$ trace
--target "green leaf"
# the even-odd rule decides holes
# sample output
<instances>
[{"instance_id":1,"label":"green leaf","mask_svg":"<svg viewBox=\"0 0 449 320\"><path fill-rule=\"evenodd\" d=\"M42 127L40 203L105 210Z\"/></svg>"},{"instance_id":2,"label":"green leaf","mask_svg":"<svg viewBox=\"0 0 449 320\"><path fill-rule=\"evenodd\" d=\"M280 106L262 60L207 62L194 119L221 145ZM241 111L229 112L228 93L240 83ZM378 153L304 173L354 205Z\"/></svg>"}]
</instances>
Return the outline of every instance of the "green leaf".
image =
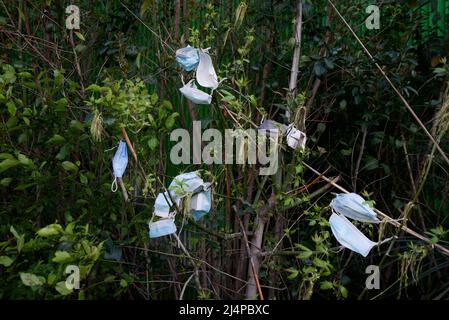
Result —
<instances>
[{"instance_id":1,"label":"green leaf","mask_svg":"<svg viewBox=\"0 0 449 320\"><path fill-rule=\"evenodd\" d=\"M88 178L82 173L80 173L80 182L83 184L87 184L88 182Z\"/></svg>"},{"instance_id":2,"label":"green leaf","mask_svg":"<svg viewBox=\"0 0 449 320\"><path fill-rule=\"evenodd\" d=\"M53 71L54 81L55 86L60 87L63 82L63 75L61 71L61 70L56 69Z\"/></svg>"},{"instance_id":3,"label":"green leaf","mask_svg":"<svg viewBox=\"0 0 449 320\"><path fill-rule=\"evenodd\" d=\"M34 164L33 161L26 156L22 154L19 154L18 157L18 161L19 159L20 163L26 166L32 166Z\"/></svg>"},{"instance_id":4,"label":"green leaf","mask_svg":"<svg viewBox=\"0 0 449 320\"><path fill-rule=\"evenodd\" d=\"M320 285L320 289L325 290L333 289L333 283L329 281L322 281Z\"/></svg>"},{"instance_id":5,"label":"green leaf","mask_svg":"<svg viewBox=\"0 0 449 320\"><path fill-rule=\"evenodd\" d=\"M13 259L12 259L8 256L0 256L0 265L2 265L6 267L8 267L13 263Z\"/></svg>"},{"instance_id":6,"label":"green leaf","mask_svg":"<svg viewBox=\"0 0 449 320\"><path fill-rule=\"evenodd\" d=\"M290 268L286 270L291 274L287 277L290 281L291 280L295 279L298 275L299 274L299 270L292 268Z\"/></svg>"},{"instance_id":7,"label":"green leaf","mask_svg":"<svg viewBox=\"0 0 449 320\"><path fill-rule=\"evenodd\" d=\"M307 259L311 257L313 253L312 251L304 251L300 253L298 257L301 259Z\"/></svg>"},{"instance_id":8,"label":"green leaf","mask_svg":"<svg viewBox=\"0 0 449 320\"><path fill-rule=\"evenodd\" d=\"M80 40L85 41L85 37L79 32L75 32L75 34Z\"/></svg>"},{"instance_id":9,"label":"green leaf","mask_svg":"<svg viewBox=\"0 0 449 320\"><path fill-rule=\"evenodd\" d=\"M175 120L178 115L177 113L174 113L170 115L166 120L165 125L167 129L171 129L174 125L175 124Z\"/></svg>"},{"instance_id":10,"label":"green leaf","mask_svg":"<svg viewBox=\"0 0 449 320\"><path fill-rule=\"evenodd\" d=\"M149 9L151 5L153 0L144 0L140 8L140 16L143 17L143 16L148 9Z\"/></svg>"},{"instance_id":11,"label":"green leaf","mask_svg":"<svg viewBox=\"0 0 449 320\"><path fill-rule=\"evenodd\" d=\"M340 286L340 291L342 295L343 298L347 298L348 296L348 291L344 286Z\"/></svg>"},{"instance_id":12,"label":"green leaf","mask_svg":"<svg viewBox=\"0 0 449 320\"><path fill-rule=\"evenodd\" d=\"M99 85L95 84L93 84L89 85L86 89L86 91L99 92L101 91L101 87Z\"/></svg>"},{"instance_id":13,"label":"green leaf","mask_svg":"<svg viewBox=\"0 0 449 320\"><path fill-rule=\"evenodd\" d=\"M71 254L66 251L56 251L55 253L55 257L51 260L54 262L59 263L63 263L70 262L72 259Z\"/></svg>"},{"instance_id":14,"label":"green leaf","mask_svg":"<svg viewBox=\"0 0 449 320\"><path fill-rule=\"evenodd\" d=\"M15 116L16 114L17 109L13 101L10 101L6 104L7 106L8 111L11 116Z\"/></svg>"},{"instance_id":15,"label":"green leaf","mask_svg":"<svg viewBox=\"0 0 449 320\"><path fill-rule=\"evenodd\" d=\"M45 279L43 277L39 277L34 274L28 273L20 273L20 277L22 282L25 286L31 286L29 287L36 286L40 286L44 284L45 283Z\"/></svg>"},{"instance_id":16,"label":"green leaf","mask_svg":"<svg viewBox=\"0 0 449 320\"><path fill-rule=\"evenodd\" d=\"M150 97L150 103L153 105L155 105L157 102L159 98L158 97L157 93L153 93Z\"/></svg>"},{"instance_id":17,"label":"green leaf","mask_svg":"<svg viewBox=\"0 0 449 320\"><path fill-rule=\"evenodd\" d=\"M76 173L78 172L78 167L73 163L69 161L65 161L62 163L63 169L69 172Z\"/></svg>"},{"instance_id":18,"label":"green leaf","mask_svg":"<svg viewBox=\"0 0 449 320\"><path fill-rule=\"evenodd\" d=\"M61 225L57 224L51 224L37 231L37 234L42 237L49 237L55 235L57 235L63 232Z\"/></svg>"},{"instance_id":19,"label":"green leaf","mask_svg":"<svg viewBox=\"0 0 449 320\"><path fill-rule=\"evenodd\" d=\"M55 287L56 291L62 295L68 295L72 293L73 291L73 289L69 289L67 286L65 281L61 281L57 283Z\"/></svg>"},{"instance_id":20,"label":"green leaf","mask_svg":"<svg viewBox=\"0 0 449 320\"><path fill-rule=\"evenodd\" d=\"M151 150L155 150L159 143L159 141L156 137L152 137L148 142L148 145Z\"/></svg>"},{"instance_id":21,"label":"green leaf","mask_svg":"<svg viewBox=\"0 0 449 320\"><path fill-rule=\"evenodd\" d=\"M82 44L79 44L75 46L75 51L79 53L80 53L87 49L87 46L86 46Z\"/></svg>"},{"instance_id":22,"label":"green leaf","mask_svg":"<svg viewBox=\"0 0 449 320\"><path fill-rule=\"evenodd\" d=\"M373 157L369 157L365 165L365 169L368 170L373 170L378 168L379 167L379 163L378 159L377 159Z\"/></svg>"},{"instance_id":23,"label":"green leaf","mask_svg":"<svg viewBox=\"0 0 449 320\"><path fill-rule=\"evenodd\" d=\"M61 147L57 155L56 154L56 159L60 160L64 160L69 154L70 150L70 145L66 144L65 145Z\"/></svg>"},{"instance_id":24,"label":"green leaf","mask_svg":"<svg viewBox=\"0 0 449 320\"><path fill-rule=\"evenodd\" d=\"M8 153L0 153L0 159L15 159L14 156Z\"/></svg>"},{"instance_id":25,"label":"green leaf","mask_svg":"<svg viewBox=\"0 0 449 320\"><path fill-rule=\"evenodd\" d=\"M121 279L120 282L120 286L126 288L128 285L127 281L125 279Z\"/></svg>"},{"instance_id":26,"label":"green leaf","mask_svg":"<svg viewBox=\"0 0 449 320\"><path fill-rule=\"evenodd\" d=\"M65 140L65 138L58 134L55 134L54 136L47 141L47 143L57 145L63 143Z\"/></svg>"},{"instance_id":27,"label":"green leaf","mask_svg":"<svg viewBox=\"0 0 449 320\"><path fill-rule=\"evenodd\" d=\"M21 162L15 159L6 159L1 162L0 163L0 173L1 173L11 168L19 165L20 163Z\"/></svg>"},{"instance_id":28,"label":"green leaf","mask_svg":"<svg viewBox=\"0 0 449 320\"><path fill-rule=\"evenodd\" d=\"M3 187L8 187L10 183L11 183L13 179L9 177L5 178L4 177L1 181L0 179L0 185L5 186Z\"/></svg>"},{"instance_id":29,"label":"green leaf","mask_svg":"<svg viewBox=\"0 0 449 320\"><path fill-rule=\"evenodd\" d=\"M84 126L83 125L80 121L74 120L73 119L70 123L70 128L77 130L82 131L84 130Z\"/></svg>"}]
</instances>

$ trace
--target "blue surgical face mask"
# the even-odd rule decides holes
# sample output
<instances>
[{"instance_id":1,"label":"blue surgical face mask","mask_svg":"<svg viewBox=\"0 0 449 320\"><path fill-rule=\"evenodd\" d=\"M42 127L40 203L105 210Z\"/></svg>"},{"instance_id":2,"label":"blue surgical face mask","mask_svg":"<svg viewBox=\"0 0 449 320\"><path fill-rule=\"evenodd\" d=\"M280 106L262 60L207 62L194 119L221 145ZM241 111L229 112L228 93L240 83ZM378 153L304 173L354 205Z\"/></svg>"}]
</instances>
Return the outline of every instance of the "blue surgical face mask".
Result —
<instances>
[{"instance_id":1,"label":"blue surgical face mask","mask_svg":"<svg viewBox=\"0 0 449 320\"><path fill-rule=\"evenodd\" d=\"M366 257L370 251L377 243L370 240L346 218L344 216L333 213L329 220L332 232L339 243L343 246Z\"/></svg>"},{"instance_id":2,"label":"blue surgical face mask","mask_svg":"<svg viewBox=\"0 0 449 320\"><path fill-rule=\"evenodd\" d=\"M156 199L154 206L154 213L155 215L163 218L167 218L169 216L170 210L173 205L172 201L171 201L172 198L175 202L178 207L180 204L180 198L175 196L171 191L171 200L168 193L169 192L165 192L163 193L159 193Z\"/></svg>"},{"instance_id":3,"label":"blue surgical face mask","mask_svg":"<svg viewBox=\"0 0 449 320\"><path fill-rule=\"evenodd\" d=\"M344 194L346 193L340 193L342 194L337 194L335 198L331 201L330 205L334 211L340 214L344 215L349 218L363 222L376 223L380 222L372 208L365 204L365 200L357 194L353 193Z\"/></svg>"},{"instance_id":4,"label":"blue surgical face mask","mask_svg":"<svg viewBox=\"0 0 449 320\"><path fill-rule=\"evenodd\" d=\"M170 192L176 196L181 198L187 193L193 193L201 189L205 184L203 180L198 175L196 171L193 171L176 176L171 183L169 187Z\"/></svg>"},{"instance_id":5,"label":"blue surgical face mask","mask_svg":"<svg viewBox=\"0 0 449 320\"><path fill-rule=\"evenodd\" d=\"M176 60L181 67L186 71L188 72L193 70L198 66L199 62L199 60L198 49L195 48L188 45L187 47L179 49L176 52Z\"/></svg>"},{"instance_id":6,"label":"blue surgical face mask","mask_svg":"<svg viewBox=\"0 0 449 320\"><path fill-rule=\"evenodd\" d=\"M197 221L200 219L210 211L211 207L211 188L209 188L205 191L202 191L195 194L191 197L190 206L192 216L195 221Z\"/></svg>"},{"instance_id":7,"label":"blue surgical face mask","mask_svg":"<svg viewBox=\"0 0 449 320\"><path fill-rule=\"evenodd\" d=\"M123 175L126 169L128 162L128 158L126 142L122 140L120 140L119 145L115 154L112 160L113 172L115 178L112 184L111 189L114 193L117 189L117 178L121 178Z\"/></svg>"},{"instance_id":8,"label":"blue surgical face mask","mask_svg":"<svg viewBox=\"0 0 449 320\"><path fill-rule=\"evenodd\" d=\"M161 219L161 220L154 222L150 222L149 227L149 237L152 238L162 237L163 236L175 233L177 229L176 230L176 226L174 223L174 219Z\"/></svg>"}]
</instances>

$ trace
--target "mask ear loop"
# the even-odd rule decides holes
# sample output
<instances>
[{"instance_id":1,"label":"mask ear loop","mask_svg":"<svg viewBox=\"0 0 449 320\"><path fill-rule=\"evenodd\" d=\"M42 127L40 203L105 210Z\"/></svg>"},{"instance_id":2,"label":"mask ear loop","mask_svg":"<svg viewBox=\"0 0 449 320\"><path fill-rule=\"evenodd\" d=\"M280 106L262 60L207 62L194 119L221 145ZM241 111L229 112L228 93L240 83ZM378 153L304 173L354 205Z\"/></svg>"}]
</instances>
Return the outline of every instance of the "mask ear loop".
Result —
<instances>
[{"instance_id":1,"label":"mask ear loop","mask_svg":"<svg viewBox=\"0 0 449 320\"><path fill-rule=\"evenodd\" d=\"M118 187L117 182L117 178L116 175L111 185L111 191L115 193L116 192Z\"/></svg>"},{"instance_id":2,"label":"mask ear loop","mask_svg":"<svg viewBox=\"0 0 449 320\"><path fill-rule=\"evenodd\" d=\"M184 78L182 73L181 75L180 75L183 86L185 86L185 83Z\"/></svg>"}]
</instances>

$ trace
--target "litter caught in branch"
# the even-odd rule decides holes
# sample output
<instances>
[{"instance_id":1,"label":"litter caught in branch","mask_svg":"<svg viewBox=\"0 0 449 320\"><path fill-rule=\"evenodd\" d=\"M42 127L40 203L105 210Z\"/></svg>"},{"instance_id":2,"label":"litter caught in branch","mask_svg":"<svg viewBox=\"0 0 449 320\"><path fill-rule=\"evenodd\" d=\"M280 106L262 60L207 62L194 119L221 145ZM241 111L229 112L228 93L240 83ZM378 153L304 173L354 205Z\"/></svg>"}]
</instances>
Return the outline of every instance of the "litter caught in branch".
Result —
<instances>
[{"instance_id":1,"label":"litter caught in branch","mask_svg":"<svg viewBox=\"0 0 449 320\"><path fill-rule=\"evenodd\" d=\"M128 158L127 147L125 141L121 140L120 139L119 145L115 154L112 160L113 172L114 176L114 180L111 186L111 191L116 193L117 189L117 179L120 179L123 175L126 169L128 162Z\"/></svg>"},{"instance_id":2,"label":"litter caught in branch","mask_svg":"<svg viewBox=\"0 0 449 320\"><path fill-rule=\"evenodd\" d=\"M149 237L151 238L155 238L164 236L175 233L177 229L173 218L165 218L167 219L162 219L155 222L150 222L149 225Z\"/></svg>"},{"instance_id":3,"label":"litter caught in branch","mask_svg":"<svg viewBox=\"0 0 449 320\"><path fill-rule=\"evenodd\" d=\"M332 232L339 243L345 247L351 250L360 254L365 257L369 254L370 250L377 244L370 240L344 216L339 214L333 213L329 220Z\"/></svg>"},{"instance_id":4,"label":"litter caught in branch","mask_svg":"<svg viewBox=\"0 0 449 320\"><path fill-rule=\"evenodd\" d=\"M196 74L195 76L198 84L205 88L211 88L212 90L210 94L198 89L195 83L195 79L191 79L188 83L183 85L180 89L181 93L191 102L202 105L211 103L213 91L217 88L219 84L217 75L210 56L208 53L209 48L205 49L197 49L189 45L176 51L176 60L183 70L189 72L195 70Z\"/></svg>"},{"instance_id":5,"label":"litter caught in branch","mask_svg":"<svg viewBox=\"0 0 449 320\"><path fill-rule=\"evenodd\" d=\"M188 45L186 47L178 49L176 52L176 60L181 67L186 71L189 72L193 70L198 66L199 62L199 58L198 49L195 48Z\"/></svg>"},{"instance_id":6,"label":"litter caught in branch","mask_svg":"<svg viewBox=\"0 0 449 320\"><path fill-rule=\"evenodd\" d=\"M302 150L303 149L305 148L306 140L306 134L303 132L299 130L292 124L290 124L287 128L285 133L288 146L293 149L297 149L299 146Z\"/></svg>"},{"instance_id":7,"label":"litter caught in branch","mask_svg":"<svg viewBox=\"0 0 449 320\"><path fill-rule=\"evenodd\" d=\"M331 201L330 205L334 211L347 217L358 221L372 223L379 223L380 221L377 216L373 209L366 204L364 199L360 195L353 193L340 193Z\"/></svg>"},{"instance_id":8,"label":"litter caught in branch","mask_svg":"<svg viewBox=\"0 0 449 320\"><path fill-rule=\"evenodd\" d=\"M153 216L149 225L151 238L158 237L176 232L176 228L174 224L174 220L177 213L177 209L181 209L182 199L186 197L190 196L187 210L194 220L197 221L207 214L211 208L211 184L203 181L196 171L177 175L170 184L167 191L158 194L154 206ZM154 223L153 220L155 216L162 218ZM170 223L166 221L171 220ZM172 203L174 202L176 206Z\"/></svg>"},{"instance_id":9,"label":"litter caught in branch","mask_svg":"<svg viewBox=\"0 0 449 320\"><path fill-rule=\"evenodd\" d=\"M198 89L194 83L193 79L179 89L180 91L187 99L196 104L202 105L206 104L206 105L210 104L212 100L212 96L203 91Z\"/></svg>"}]
</instances>

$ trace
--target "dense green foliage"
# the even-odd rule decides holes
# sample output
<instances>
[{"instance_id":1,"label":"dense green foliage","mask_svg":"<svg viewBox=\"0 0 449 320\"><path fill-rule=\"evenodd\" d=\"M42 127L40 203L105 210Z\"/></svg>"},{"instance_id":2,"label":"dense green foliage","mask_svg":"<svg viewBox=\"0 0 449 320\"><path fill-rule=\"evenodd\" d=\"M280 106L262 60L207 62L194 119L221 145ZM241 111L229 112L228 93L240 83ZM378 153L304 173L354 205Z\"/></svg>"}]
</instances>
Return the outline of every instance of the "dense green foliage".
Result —
<instances>
[{"instance_id":1,"label":"dense green foliage","mask_svg":"<svg viewBox=\"0 0 449 320\"><path fill-rule=\"evenodd\" d=\"M77 1L81 12L81 29L72 31L65 29L66 7L71 1L0 0L0 198L0 299L101 299L118 298L141 299L229 299L244 298L247 284L252 275L245 239L255 241L257 229L263 225L257 276L266 299L448 298L448 257L431 245L437 243L449 249L449 168L420 127L326 0L303 1L302 39L297 93L288 90L295 41L294 34L297 1L211 1L189 0L165 1L151 0ZM445 151L449 152L448 134L449 120L448 76L449 72L449 1L382 1L380 30L365 29L367 0L338 1L337 7ZM170 162L170 132L176 128L192 129L192 120L200 120L204 129L254 128L265 117L287 124L286 111L309 138L305 152L282 147L280 169L274 176L260 176L256 165L175 165ZM367 258L340 248L331 232L328 221L334 190L303 164L307 163L346 188L362 195L376 207L431 240L424 242L384 222L378 225L355 223L370 238L375 240L398 235L396 241L374 248ZM184 251L173 236L149 240L148 227L156 195L179 173L200 169L204 179L213 183L213 204L211 212L200 222L193 222L186 212L177 222ZM211 106L193 106L179 93L181 69L175 63L174 50L188 44L203 48L209 47L221 84L215 92ZM127 202L122 191L111 193L112 171L111 162L117 143L125 131L134 146L138 163L129 149L129 165L123 179ZM366 266L380 265L381 290L365 290ZM80 267L81 289L68 290L64 284L68 264Z\"/></svg>"}]
</instances>

